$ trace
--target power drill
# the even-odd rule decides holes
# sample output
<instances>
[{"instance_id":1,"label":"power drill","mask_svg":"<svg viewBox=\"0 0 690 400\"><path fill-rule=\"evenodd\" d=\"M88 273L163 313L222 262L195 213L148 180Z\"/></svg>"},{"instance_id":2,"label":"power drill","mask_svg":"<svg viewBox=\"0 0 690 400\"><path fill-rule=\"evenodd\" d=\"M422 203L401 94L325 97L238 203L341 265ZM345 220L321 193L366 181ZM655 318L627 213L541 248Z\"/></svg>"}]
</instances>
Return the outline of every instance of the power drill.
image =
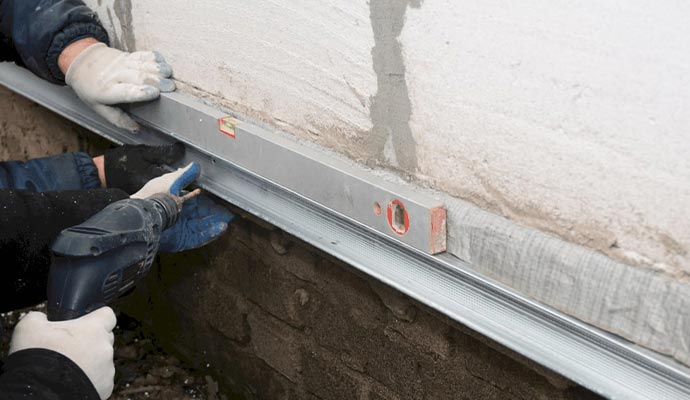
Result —
<instances>
[{"instance_id":1,"label":"power drill","mask_svg":"<svg viewBox=\"0 0 690 400\"><path fill-rule=\"evenodd\" d=\"M176 223L184 202L201 192L197 189L182 197L164 193L156 194L146 199L124 199L111 204L81 224L63 230L52 245L53 258L48 279L48 319L53 322L74 319L109 304L134 288L135 284L148 273L158 249L162 232Z\"/></svg>"}]
</instances>

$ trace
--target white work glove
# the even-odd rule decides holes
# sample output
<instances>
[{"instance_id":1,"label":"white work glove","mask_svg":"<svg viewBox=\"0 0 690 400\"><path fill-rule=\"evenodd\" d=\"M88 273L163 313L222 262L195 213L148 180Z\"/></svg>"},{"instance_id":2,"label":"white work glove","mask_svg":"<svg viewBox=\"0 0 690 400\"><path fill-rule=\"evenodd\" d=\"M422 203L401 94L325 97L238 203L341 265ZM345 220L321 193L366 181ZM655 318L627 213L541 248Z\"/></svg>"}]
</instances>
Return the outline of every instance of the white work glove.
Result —
<instances>
[{"instance_id":1,"label":"white work glove","mask_svg":"<svg viewBox=\"0 0 690 400\"><path fill-rule=\"evenodd\" d=\"M170 193L174 195L179 195L181 190L195 181L200 176L200 170L199 165L193 162L183 168L180 168L173 172L168 173L153 179L148 182L137 192L129 197L134 198L145 199L156 193Z\"/></svg>"},{"instance_id":2,"label":"white work glove","mask_svg":"<svg viewBox=\"0 0 690 400\"><path fill-rule=\"evenodd\" d=\"M49 321L44 313L38 312L30 312L16 325L11 340L9 354L22 350L36 348L48 349L59 353L69 358L83 370L96 389L101 399L106 399L113 393L115 369L113 358L113 350L114 336L112 331L116 324L116 318L111 308L103 307L75 320L53 322Z\"/></svg>"},{"instance_id":3,"label":"white work glove","mask_svg":"<svg viewBox=\"0 0 690 400\"><path fill-rule=\"evenodd\" d=\"M110 122L119 127L132 131L138 130L138 124L123 111L112 105L124 103L147 101L155 99L159 96L160 92L173 92L175 88L174 82L170 78L173 71L160 54L148 51L142 51L130 53L111 48L101 42L88 47L79 54L72 62L67 71L65 81L87 105Z\"/></svg>"}]
</instances>

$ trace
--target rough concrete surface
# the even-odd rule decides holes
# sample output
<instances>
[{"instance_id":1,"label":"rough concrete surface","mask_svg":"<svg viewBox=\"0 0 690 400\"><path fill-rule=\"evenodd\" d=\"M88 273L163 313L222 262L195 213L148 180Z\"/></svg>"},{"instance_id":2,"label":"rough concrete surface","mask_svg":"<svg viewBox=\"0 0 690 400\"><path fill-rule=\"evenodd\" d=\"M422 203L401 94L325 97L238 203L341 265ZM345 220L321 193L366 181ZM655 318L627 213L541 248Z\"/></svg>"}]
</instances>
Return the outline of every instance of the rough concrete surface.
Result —
<instances>
[{"instance_id":1,"label":"rough concrete surface","mask_svg":"<svg viewBox=\"0 0 690 400\"><path fill-rule=\"evenodd\" d=\"M678 277L690 272L690 225L684 222L690 213L690 144L685 133L690 125L685 109L689 96L688 4L647 1L577 2L535 0L527 2L427 0L317 1L296 4L287 0L251 2L217 0L189 3L184 0L135 2L120 0L89 0L122 48L160 49L174 66L177 79L235 109L371 165L388 167L431 187L468 200L514 220L595 249L624 262L651 267Z\"/></svg>"},{"instance_id":2,"label":"rough concrete surface","mask_svg":"<svg viewBox=\"0 0 690 400\"><path fill-rule=\"evenodd\" d=\"M0 160L10 160L36 158L69 151L76 151L82 148L88 151L97 146L102 145L105 141L96 140L94 136L87 135L86 131L36 104L0 86Z\"/></svg>"}]
</instances>

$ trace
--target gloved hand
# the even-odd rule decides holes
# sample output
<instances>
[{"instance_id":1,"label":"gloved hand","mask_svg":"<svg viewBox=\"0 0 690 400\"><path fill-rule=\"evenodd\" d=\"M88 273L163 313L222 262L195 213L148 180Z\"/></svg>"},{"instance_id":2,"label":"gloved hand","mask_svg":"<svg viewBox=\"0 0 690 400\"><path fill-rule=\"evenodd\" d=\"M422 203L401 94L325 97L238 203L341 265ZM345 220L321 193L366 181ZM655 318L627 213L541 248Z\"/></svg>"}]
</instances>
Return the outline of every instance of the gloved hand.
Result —
<instances>
[{"instance_id":1,"label":"gloved hand","mask_svg":"<svg viewBox=\"0 0 690 400\"><path fill-rule=\"evenodd\" d=\"M101 42L89 46L78 55L71 63L65 75L65 81L87 105L110 122L119 127L132 131L138 130L138 124L120 109L111 105L125 103L147 101L155 99L159 96L160 92L170 92L175 90L174 82L169 79L172 75L172 70L160 54L148 51L130 53L111 48Z\"/></svg>"},{"instance_id":2,"label":"gloved hand","mask_svg":"<svg viewBox=\"0 0 690 400\"><path fill-rule=\"evenodd\" d=\"M159 252L176 252L198 248L203 246L217 238L225 232L234 216L230 211L207 196L201 195L186 201L176 224L164 231L161 237Z\"/></svg>"},{"instance_id":3,"label":"gloved hand","mask_svg":"<svg viewBox=\"0 0 690 400\"><path fill-rule=\"evenodd\" d=\"M150 180L166 173L164 166L173 164L181 160L185 153L185 147L181 141L171 145L161 146L133 145L126 145L105 151L104 157L104 165L105 185L110 188L119 188L130 194L134 193L141 188Z\"/></svg>"},{"instance_id":4,"label":"gloved hand","mask_svg":"<svg viewBox=\"0 0 690 400\"><path fill-rule=\"evenodd\" d=\"M103 307L86 315L74 320L55 322L48 321L46 315L40 312L30 312L15 326L10 345L9 354L22 350L34 348L42 348L57 352L69 358L83 370L96 389L102 400L107 399L113 392L115 370L113 358L113 350L114 336L112 331L116 324L116 316L109 307Z\"/></svg>"},{"instance_id":5,"label":"gloved hand","mask_svg":"<svg viewBox=\"0 0 690 400\"><path fill-rule=\"evenodd\" d=\"M148 182L137 192L129 197L134 198L145 199L156 193L170 193L174 195L179 196L182 189L194 182L200 176L200 170L199 165L193 162L183 168L180 168L173 172L168 173L153 179Z\"/></svg>"},{"instance_id":6,"label":"gloved hand","mask_svg":"<svg viewBox=\"0 0 690 400\"><path fill-rule=\"evenodd\" d=\"M176 224L166 230L162 234L159 250L163 252L177 252L201 247L218 237L227 230L228 225L234 216L231 212L208 197L200 195L185 202L181 213ZM144 199L156 193L164 192L179 196L184 188L196 180L201 172L197 163L191 163L187 166L149 181L145 186L131 197Z\"/></svg>"}]
</instances>

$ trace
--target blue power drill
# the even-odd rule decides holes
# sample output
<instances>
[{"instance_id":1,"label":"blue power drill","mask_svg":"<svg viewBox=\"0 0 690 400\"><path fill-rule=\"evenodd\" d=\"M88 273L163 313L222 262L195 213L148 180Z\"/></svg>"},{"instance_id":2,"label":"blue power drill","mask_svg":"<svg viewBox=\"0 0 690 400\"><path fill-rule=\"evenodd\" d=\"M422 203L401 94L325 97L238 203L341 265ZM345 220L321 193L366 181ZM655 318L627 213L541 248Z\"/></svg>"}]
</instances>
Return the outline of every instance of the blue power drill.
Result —
<instances>
[{"instance_id":1,"label":"blue power drill","mask_svg":"<svg viewBox=\"0 0 690 400\"><path fill-rule=\"evenodd\" d=\"M161 233L176 222L185 201L200 193L198 189L182 197L161 193L145 199L125 199L111 204L81 224L63 230L52 245L53 258L48 279L48 320L57 321L74 319L107 305L128 292L148 273L158 249Z\"/></svg>"}]
</instances>

